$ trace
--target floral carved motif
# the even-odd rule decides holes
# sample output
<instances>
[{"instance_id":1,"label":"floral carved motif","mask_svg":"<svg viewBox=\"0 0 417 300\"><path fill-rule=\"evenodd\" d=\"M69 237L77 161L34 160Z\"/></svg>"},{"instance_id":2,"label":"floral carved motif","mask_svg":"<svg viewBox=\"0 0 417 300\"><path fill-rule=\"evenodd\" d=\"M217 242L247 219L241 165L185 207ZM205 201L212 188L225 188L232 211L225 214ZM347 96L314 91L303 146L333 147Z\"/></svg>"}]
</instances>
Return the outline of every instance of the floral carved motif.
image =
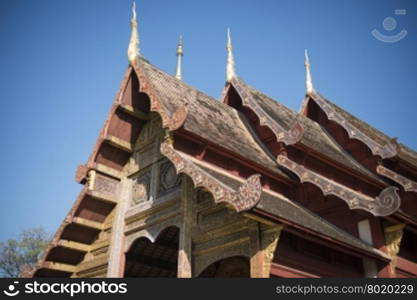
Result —
<instances>
[{"instance_id":1,"label":"floral carved motif","mask_svg":"<svg viewBox=\"0 0 417 300\"><path fill-rule=\"evenodd\" d=\"M410 192L416 192L417 194L417 182L415 182L391 170L381 165L377 166L377 173L390 179L399 184L403 187L405 191Z\"/></svg>"},{"instance_id":2,"label":"floral carved motif","mask_svg":"<svg viewBox=\"0 0 417 300\"><path fill-rule=\"evenodd\" d=\"M273 230L271 231L266 232L262 234L261 246L264 253L264 264L262 272L263 272L263 276L261 277L268 278L270 277L270 272L271 266L274 256L275 251L278 244L279 238L283 227L281 226L276 227L278 228L273 228Z\"/></svg>"},{"instance_id":3,"label":"floral carved motif","mask_svg":"<svg viewBox=\"0 0 417 300\"><path fill-rule=\"evenodd\" d=\"M361 209L367 211L376 216L386 216L391 214L398 210L401 202L400 198L397 192L398 189L394 187L388 187L381 192L378 197L374 198L357 192L347 187L337 183L300 165L283 155L278 155L278 161L280 164L296 174L300 179L301 182L309 182L321 189L324 195L333 195L341 199L346 202L350 209Z\"/></svg>"},{"instance_id":4,"label":"floral carved motif","mask_svg":"<svg viewBox=\"0 0 417 300\"><path fill-rule=\"evenodd\" d=\"M398 224L391 226L387 227L384 229L386 245L387 247L388 255L391 257L390 270L393 275L395 272L396 265L397 259L397 255L398 255L403 234L403 230L405 226L404 224Z\"/></svg>"},{"instance_id":5,"label":"floral carved motif","mask_svg":"<svg viewBox=\"0 0 417 300\"><path fill-rule=\"evenodd\" d=\"M304 128L300 123L296 123L290 130L287 130L269 116L264 110L253 98L238 78L233 78L231 83L239 95L242 100L242 105L243 105L249 108L256 114L260 121L260 125L269 127L276 137L278 142L282 142L287 145L297 144L302 138L304 134Z\"/></svg>"},{"instance_id":6,"label":"floral carved motif","mask_svg":"<svg viewBox=\"0 0 417 300\"><path fill-rule=\"evenodd\" d=\"M254 207L259 202L262 191L262 187L260 181L260 175L256 174L251 176L236 190L224 184L220 181L200 168L190 160L186 158L175 150L169 143L163 142L161 145L161 153L167 157L174 165L177 173L183 173L189 176L192 180L196 188L203 188L209 191L213 196L215 203L225 203L233 207L238 212L248 210Z\"/></svg>"},{"instance_id":7,"label":"floral carved motif","mask_svg":"<svg viewBox=\"0 0 417 300\"><path fill-rule=\"evenodd\" d=\"M311 95L313 100L317 103L326 114L328 119L334 121L345 129L350 139L356 139L362 142L371 150L372 154L379 156L384 159L395 157L398 153L399 148L396 139L392 139L386 144L382 146L377 143L372 139L353 125L345 118L337 112L335 111L333 107L328 104L318 93L315 92Z\"/></svg>"}]
</instances>

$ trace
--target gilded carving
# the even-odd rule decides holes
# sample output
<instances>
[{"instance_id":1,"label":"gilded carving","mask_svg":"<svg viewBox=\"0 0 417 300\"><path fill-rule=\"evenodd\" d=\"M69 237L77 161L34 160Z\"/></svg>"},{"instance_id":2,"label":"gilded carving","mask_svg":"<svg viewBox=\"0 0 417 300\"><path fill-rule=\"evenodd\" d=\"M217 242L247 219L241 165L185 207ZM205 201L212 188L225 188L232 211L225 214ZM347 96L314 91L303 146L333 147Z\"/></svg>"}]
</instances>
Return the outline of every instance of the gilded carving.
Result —
<instances>
[{"instance_id":1,"label":"gilded carving","mask_svg":"<svg viewBox=\"0 0 417 300\"><path fill-rule=\"evenodd\" d=\"M264 278L269 278L270 276L270 272L271 266L274 256L275 251L278 244L279 239L281 231L283 227L282 226L278 226L263 232L261 242L261 247L264 254L263 275Z\"/></svg>"},{"instance_id":2,"label":"gilded carving","mask_svg":"<svg viewBox=\"0 0 417 300\"><path fill-rule=\"evenodd\" d=\"M388 254L391 258L390 269L390 271L393 275L395 272L396 264L397 260L397 256L399 252L400 248L401 241L403 234L403 230L405 226L405 224L398 224L396 225L387 227L384 229L386 245L387 247Z\"/></svg>"},{"instance_id":3,"label":"gilded carving","mask_svg":"<svg viewBox=\"0 0 417 300\"><path fill-rule=\"evenodd\" d=\"M161 153L165 155L175 166L177 173L183 173L189 176L192 180L196 188L201 187L211 192L214 198L215 203L219 203L223 202L232 206L237 212L248 210L254 207L259 202L262 190L262 187L260 183L260 175L256 174L249 177L237 191L224 184L200 168L191 161L180 154L169 143L163 142L161 145Z\"/></svg>"}]
</instances>

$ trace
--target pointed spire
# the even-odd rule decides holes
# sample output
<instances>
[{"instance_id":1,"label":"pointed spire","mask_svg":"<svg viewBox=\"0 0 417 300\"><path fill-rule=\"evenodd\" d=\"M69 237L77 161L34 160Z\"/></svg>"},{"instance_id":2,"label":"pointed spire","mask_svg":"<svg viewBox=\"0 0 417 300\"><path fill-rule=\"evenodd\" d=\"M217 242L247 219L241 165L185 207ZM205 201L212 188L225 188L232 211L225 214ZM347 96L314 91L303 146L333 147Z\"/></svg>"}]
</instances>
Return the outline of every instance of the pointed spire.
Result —
<instances>
[{"instance_id":1,"label":"pointed spire","mask_svg":"<svg viewBox=\"0 0 417 300\"><path fill-rule=\"evenodd\" d=\"M227 63L226 76L227 82L230 82L235 76L236 78L235 70L235 66L233 54L232 50L233 50L230 33L230 29L228 27L227 32L227 48L226 46L227 52Z\"/></svg>"},{"instance_id":2,"label":"pointed spire","mask_svg":"<svg viewBox=\"0 0 417 300\"><path fill-rule=\"evenodd\" d=\"M306 77L306 90L307 94L310 94L314 92L314 89L312 81L310 66L310 63L308 55L307 49L305 49L305 59Z\"/></svg>"},{"instance_id":3,"label":"pointed spire","mask_svg":"<svg viewBox=\"0 0 417 300\"><path fill-rule=\"evenodd\" d=\"M176 72L175 77L180 80L182 79L182 62L183 50L183 46L182 35L180 35L177 47L176 55L177 57Z\"/></svg>"},{"instance_id":4,"label":"pointed spire","mask_svg":"<svg viewBox=\"0 0 417 300\"><path fill-rule=\"evenodd\" d=\"M131 35L129 44L127 52L128 58L129 63L132 64L136 61L136 59L140 54L139 43L138 26L136 18L136 6L134 1L132 7L131 29Z\"/></svg>"}]
</instances>

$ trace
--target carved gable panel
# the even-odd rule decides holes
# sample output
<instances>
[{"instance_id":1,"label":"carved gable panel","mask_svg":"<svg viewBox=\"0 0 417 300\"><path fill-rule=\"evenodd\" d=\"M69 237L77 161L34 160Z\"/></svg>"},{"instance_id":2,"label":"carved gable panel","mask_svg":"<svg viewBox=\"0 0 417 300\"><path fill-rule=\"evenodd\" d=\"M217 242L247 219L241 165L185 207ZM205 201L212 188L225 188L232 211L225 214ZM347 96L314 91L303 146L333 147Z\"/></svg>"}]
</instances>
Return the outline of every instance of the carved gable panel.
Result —
<instances>
[{"instance_id":1,"label":"carved gable panel","mask_svg":"<svg viewBox=\"0 0 417 300\"><path fill-rule=\"evenodd\" d=\"M146 201L149 200L150 195L151 179L151 169L148 169L147 171L138 176L134 179L133 186L132 197L131 206L134 206L138 204Z\"/></svg>"},{"instance_id":2,"label":"carved gable panel","mask_svg":"<svg viewBox=\"0 0 417 300\"><path fill-rule=\"evenodd\" d=\"M174 166L171 162L167 161L164 162L159 165L159 180L158 197L159 197L172 191L180 186L181 182L181 176L176 173L176 170Z\"/></svg>"}]
</instances>

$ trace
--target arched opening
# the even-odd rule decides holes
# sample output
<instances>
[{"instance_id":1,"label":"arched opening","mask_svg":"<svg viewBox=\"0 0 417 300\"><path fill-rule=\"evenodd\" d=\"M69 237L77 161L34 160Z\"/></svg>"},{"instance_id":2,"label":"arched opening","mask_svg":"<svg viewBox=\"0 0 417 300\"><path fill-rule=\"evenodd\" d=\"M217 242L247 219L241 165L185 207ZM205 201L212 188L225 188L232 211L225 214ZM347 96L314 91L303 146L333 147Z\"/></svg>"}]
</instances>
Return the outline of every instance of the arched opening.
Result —
<instances>
[{"instance_id":1,"label":"arched opening","mask_svg":"<svg viewBox=\"0 0 417 300\"><path fill-rule=\"evenodd\" d=\"M207 278L215 278L213 277L222 278L250 278L250 263L249 258L241 256L234 256L232 257L226 258L215 262L210 265L203 270L198 277Z\"/></svg>"},{"instance_id":2,"label":"arched opening","mask_svg":"<svg viewBox=\"0 0 417 300\"><path fill-rule=\"evenodd\" d=\"M132 245L130 249L126 254L125 270L124 277L177 277L177 268L179 239L179 228L172 226L163 230L158 236L154 243L145 237L142 237L136 240Z\"/></svg>"}]
</instances>

